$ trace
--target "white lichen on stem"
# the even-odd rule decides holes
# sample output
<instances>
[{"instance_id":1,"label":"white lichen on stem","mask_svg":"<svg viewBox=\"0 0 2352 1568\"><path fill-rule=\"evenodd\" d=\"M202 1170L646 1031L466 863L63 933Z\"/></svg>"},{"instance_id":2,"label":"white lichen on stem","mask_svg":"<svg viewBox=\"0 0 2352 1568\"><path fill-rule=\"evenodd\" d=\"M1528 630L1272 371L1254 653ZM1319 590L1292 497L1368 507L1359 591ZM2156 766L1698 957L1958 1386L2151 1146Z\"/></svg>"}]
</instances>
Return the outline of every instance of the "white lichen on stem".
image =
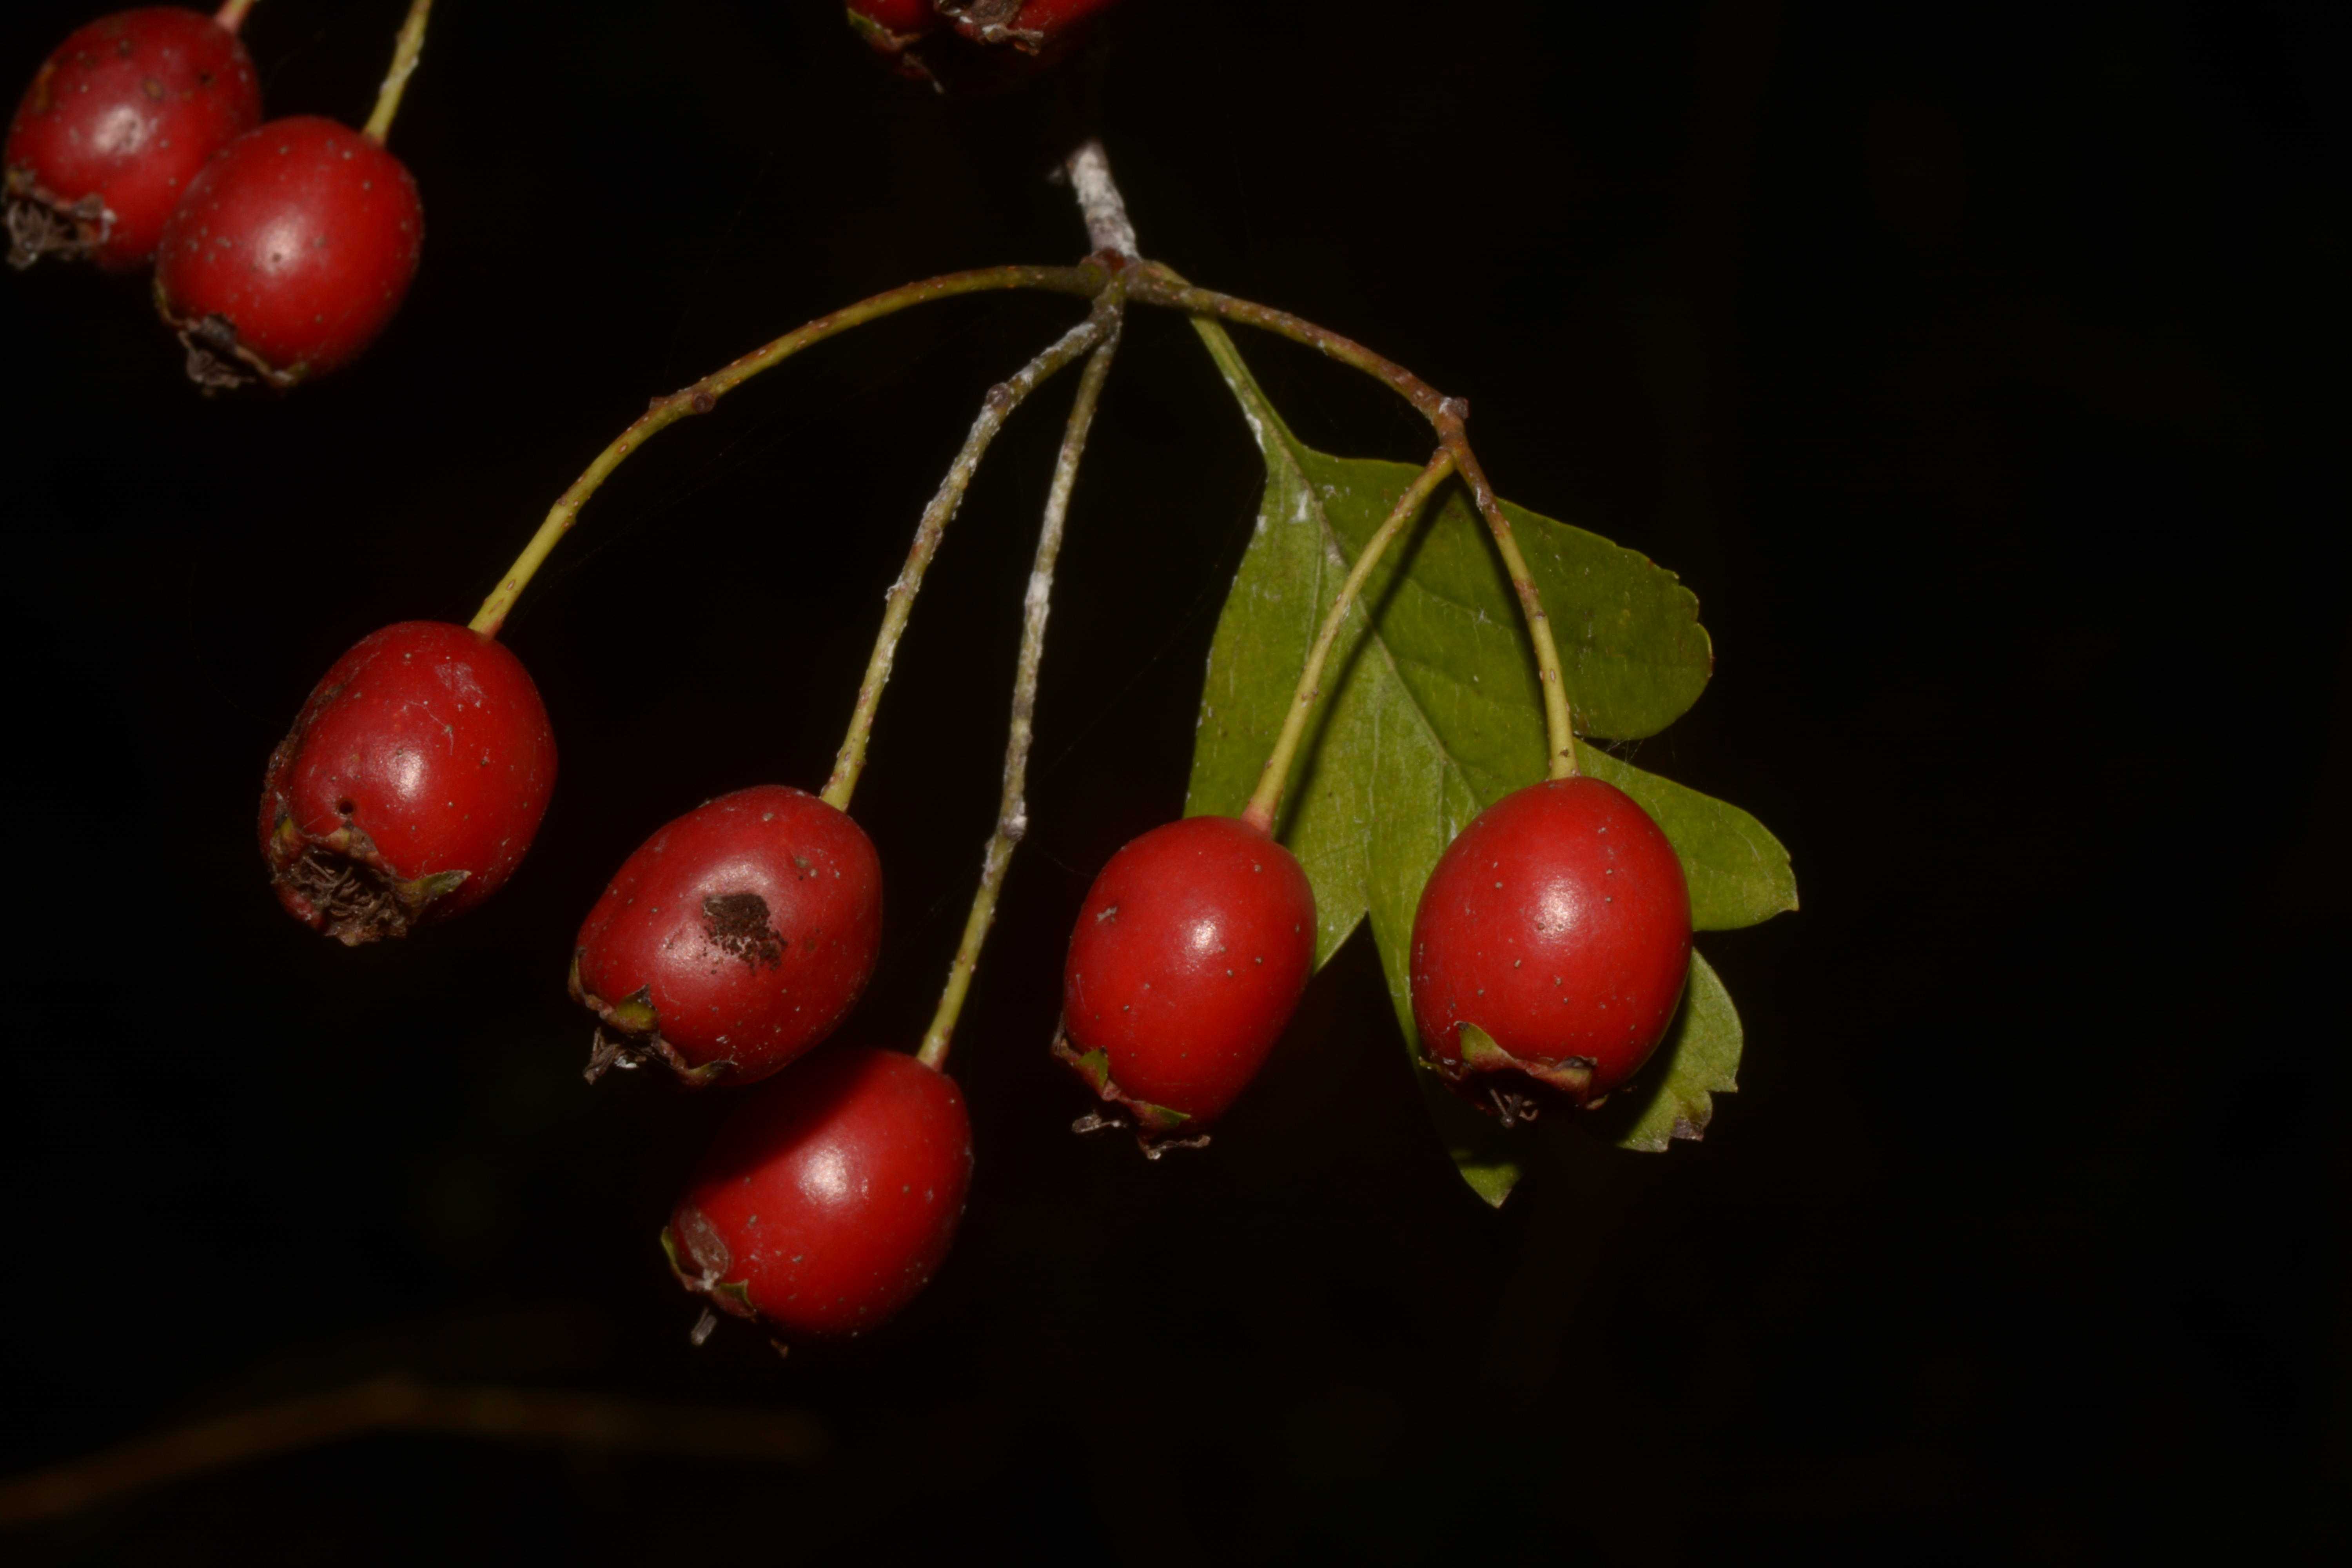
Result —
<instances>
[{"instance_id":1,"label":"white lichen on stem","mask_svg":"<svg viewBox=\"0 0 2352 1568\"><path fill-rule=\"evenodd\" d=\"M1101 342L1108 320L1098 302L1097 310L1005 382L991 388L966 439L919 523L907 563L886 596L887 606L846 733L821 797L837 809L846 810L866 760L873 721L915 600L947 526L956 513L984 454L1010 414L1043 383Z\"/></svg>"},{"instance_id":2,"label":"white lichen on stem","mask_svg":"<svg viewBox=\"0 0 2352 1568\"><path fill-rule=\"evenodd\" d=\"M1115 284L1098 300L1093 318L1102 333L1084 372L1056 461L1024 601L1024 632L1016 669L998 821L984 850L982 876L939 1005L918 1058L935 1070L942 1065L991 925L1013 849L1027 830L1025 775L1034 737L1034 718L1055 571L1074 487L1091 426L1118 341L1124 308L1123 294Z\"/></svg>"},{"instance_id":3,"label":"white lichen on stem","mask_svg":"<svg viewBox=\"0 0 2352 1568\"><path fill-rule=\"evenodd\" d=\"M1065 164L1094 250L1132 259L1141 259L1137 237L1121 194L1111 175L1107 155L1098 139L1089 139L1073 153Z\"/></svg>"}]
</instances>

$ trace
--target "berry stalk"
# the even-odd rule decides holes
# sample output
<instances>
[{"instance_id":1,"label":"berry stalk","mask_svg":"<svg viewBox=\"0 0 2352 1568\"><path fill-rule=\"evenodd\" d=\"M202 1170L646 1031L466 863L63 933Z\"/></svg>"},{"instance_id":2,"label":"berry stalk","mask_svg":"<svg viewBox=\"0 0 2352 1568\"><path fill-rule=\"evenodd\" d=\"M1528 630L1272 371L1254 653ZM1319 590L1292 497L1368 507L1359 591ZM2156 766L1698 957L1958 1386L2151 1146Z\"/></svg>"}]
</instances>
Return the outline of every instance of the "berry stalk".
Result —
<instances>
[{"instance_id":1,"label":"berry stalk","mask_svg":"<svg viewBox=\"0 0 2352 1568\"><path fill-rule=\"evenodd\" d=\"M257 0L227 0L215 14L214 18L216 25L231 34L236 34Z\"/></svg>"},{"instance_id":2,"label":"berry stalk","mask_svg":"<svg viewBox=\"0 0 2352 1568\"><path fill-rule=\"evenodd\" d=\"M394 58L388 73L381 85L378 100L362 132L368 140L383 144L397 113L406 84L420 61L432 0L414 0L396 39Z\"/></svg>"},{"instance_id":3,"label":"berry stalk","mask_svg":"<svg viewBox=\"0 0 2352 1568\"><path fill-rule=\"evenodd\" d=\"M1034 735L1034 715L1055 571L1075 482L1094 417L1120 335L1125 301L1122 289L1116 282L1098 299L1093 319L1100 327L1100 341L1088 358L1068 419L1051 484L1024 604L1024 633L1016 670L999 817L985 849L982 875L940 1001L917 1057L935 1071L942 1066L983 944L991 926L1012 855L1026 830L1025 773Z\"/></svg>"},{"instance_id":4,"label":"berry stalk","mask_svg":"<svg viewBox=\"0 0 2352 1568\"><path fill-rule=\"evenodd\" d=\"M1339 590L1320 627L1303 668L1290 710L1241 819L1271 837L1287 775L1320 689L1321 675L1329 653L1365 582L1394 540L1420 513L1432 493L1455 469L1456 455L1442 447L1399 498L1388 517L1367 542Z\"/></svg>"},{"instance_id":5,"label":"berry stalk","mask_svg":"<svg viewBox=\"0 0 2352 1568\"><path fill-rule=\"evenodd\" d=\"M495 637L522 591L575 521L582 508L611 473L652 435L683 418L709 412L725 394L804 349L865 323L923 302L976 293L1028 289L1093 298L1101 291L1106 274L1097 267L1037 267L1012 266L946 275L904 285L814 320L671 395L654 399L646 411L607 445L556 502L529 542L469 624L474 631Z\"/></svg>"},{"instance_id":6,"label":"berry stalk","mask_svg":"<svg viewBox=\"0 0 2352 1568\"><path fill-rule=\"evenodd\" d=\"M1008 380L991 388L964 443L921 517L906 565L886 595L887 607L834 769L820 798L837 810L846 811L866 761L874 717L891 674L897 650L925 575L985 453L1006 419L1041 384L1099 345L1117 324L1118 313L1104 304L1119 297L1115 287L1097 295L1094 311Z\"/></svg>"},{"instance_id":7,"label":"berry stalk","mask_svg":"<svg viewBox=\"0 0 2352 1568\"><path fill-rule=\"evenodd\" d=\"M1550 751L1549 777L1557 780L1579 777L1570 714L1563 671L1540 595L1508 521L1468 442L1464 426L1467 402L1448 398L1441 407L1439 435L1467 485L1502 558L1528 626L1537 657Z\"/></svg>"}]
</instances>

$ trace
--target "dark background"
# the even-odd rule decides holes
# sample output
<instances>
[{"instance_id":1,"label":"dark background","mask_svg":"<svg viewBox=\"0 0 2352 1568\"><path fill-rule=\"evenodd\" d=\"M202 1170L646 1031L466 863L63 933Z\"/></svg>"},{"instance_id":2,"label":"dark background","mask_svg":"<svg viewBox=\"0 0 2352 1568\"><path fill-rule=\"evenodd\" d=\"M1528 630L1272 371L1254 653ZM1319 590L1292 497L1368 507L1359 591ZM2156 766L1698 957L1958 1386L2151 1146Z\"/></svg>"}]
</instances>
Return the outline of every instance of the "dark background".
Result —
<instances>
[{"instance_id":1,"label":"dark background","mask_svg":"<svg viewBox=\"0 0 2352 1568\"><path fill-rule=\"evenodd\" d=\"M823 0L456 0L443 7L394 141L424 188L431 234L404 315L357 367L288 397L198 398L137 284L49 266L0 281L12 410L5 442L9 1030L0 1127L8 1254L0 1468L16 1471L378 1374L814 1417L831 1447L815 1465L421 1435L362 1436L137 1493L0 1542L20 1561L404 1561L553 1551L591 1562L865 1560L1002 1542L1031 1559L1740 1562L1784 1550L1918 1562L2105 1562L2163 1547L2317 1557L2344 1521L2345 805L2345 20L2322 5L1612 6L1134 1L1109 51L1036 91L946 103L876 68ZM1134 323L1079 492L1046 668L1033 822L954 1060L976 1119L980 1170L958 1247L929 1291L882 1334L782 1361L749 1332L695 1350L652 1237L718 1112L644 1076L583 1088L587 1023L562 994L568 938L609 870L659 821L730 787L822 780L909 527L983 391L1073 314L1038 299L934 305L814 353L662 439L606 488L509 626L555 717L564 778L525 870L481 912L402 946L345 952L297 929L267 895L250 826L263 757L334 654L390 619L467 616L558 490L644 402L826 307L929 271L1079 252L1068 196L1044 181L1090 95L1148 250L1194 278L1351 331L1473 402L1482 457L1507 494L1645 551L1697 588L1720 659L1710 696L1642 763L1753 808L1793 849L1804 911L1703 942L1746 1016L1747 1059L1705 1142L1647 1158L1562 1143L1499 1214L1460 1185L1426 1127L1363 939L1319 978L1268 1070L1204 1154L1157 1163L1066 1131L1084 1096L1045 1056L1067 920L1111 849L1180 809L1202 658L1255 503L1246 433L1181 321ZM1020 586L1066 389L1015 421L950 536L902 657L856 809L890 866L891 931L856 1036L910 1043L951 951L993 807ZM273 112L365 113L400 0L267 0L247 27ZM1414 417L1310 355L1245 339L1279 403L1324 447L1417 458ZM0 74L26 78L88 0L20 0L0 19Z\"/></svg>"}]
</instances>

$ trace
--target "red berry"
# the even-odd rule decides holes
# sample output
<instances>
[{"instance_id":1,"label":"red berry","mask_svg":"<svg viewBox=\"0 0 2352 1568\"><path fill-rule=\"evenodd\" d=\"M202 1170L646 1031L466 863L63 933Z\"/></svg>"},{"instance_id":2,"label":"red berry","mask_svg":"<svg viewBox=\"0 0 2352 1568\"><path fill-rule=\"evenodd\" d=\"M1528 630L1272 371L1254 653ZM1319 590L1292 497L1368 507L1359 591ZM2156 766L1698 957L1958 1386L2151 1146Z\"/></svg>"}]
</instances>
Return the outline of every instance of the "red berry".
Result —
<instances>
[{"instance_id":1,"label":"red berry","mask_svg":"<svg viewBox=\"0 0 2352 1568\"><path fill-rule=\"evenodd\" d=\"M1130 841L1106 864L1083 902L1066 966L1063 1036L1055 1047L1107 1100L1127 1105L1146 1138L1173 1131L1197 1134L1221 1115L1252 1079L1293 1013L1312 971L1316 930L1314 891L1295 857L1264 833L1234 817L1195 816L1162 826Z\"/></svg>"},{"instance_id":2,"label":"red berry","mask_svg":"<svg viewBox=\"0 0 2352 1568\"><path fill-rule=\"evenodd\" d=\"M346 364L377 336L399 307L417 268L424 219L415 184L405 167L378 142L331 120L299 116L269 122L231 142L202 170L164 231L155 275L157 308L190 349L189 374L209 387L257 379L283 387Z\"/></svg>"},{"instance_id":3,"label":"red berry","mask_svg":"<svg viewBox=\"0 0 2352 1568\"><path fill-rule=\"evenodd\" d=\"M1443 853L1421 896L1412 938L1412 1000L1423 1049L1446 1079L1510 1117L1531 1110L1530 1086L1560 1092L1578 1104L1592 1103L1627 1079L1650 1057L1672 1021L1686 978L1691 945L1690 905L1683 868L1670 841L1638 804L1606 782L1581 777L1541 783L1509 795L1475 817ZM1476 1026L1493 1043L1463 1040L1464 1025Z\"/></svg>"},{"instance_id":4,"label":"red berry","mask_svg":"<svg viewBox=\"0 0 2352 1568\"><path fill-rule=\"evenodd\" d=\"M628 858L591 911L579 932L571 978L572 993L601 1018L587 1076L656 1056L691 1082L746 1083L767 1077L828 1036L854 1006L871 974L878 953L883 912L881 864L869 838L853 820L815 796L784 786L765 784L717 798L661 828Z\"/></svg>"},{"instance_id":5,"label":"red berry","mask_svg":"<svg viewBox=\"0 0 2352 1568\"><path fill-rule=\"evenodd\" d=\"M330 668L271 758L260 808L261 844L277 894L295 918L350 945L405 934L410 925L469 910L509 879L528 849L547 805L556 773L556 750L545 709L528 672L506 647L463 626L419 621L394 624L362 639Z\"/></svg>"},{"instance_id":6,"label":"red berry","mask_svg":"<svg viewBox=\"0 0 2352 1568\"><path fill-rule=\"evenodd\" d=\"M101 267L120 271L142 264L154 254L169 217L207 157L260 120L260 93L250 58L236 36L205 15L174 7L152 7L110 15L74 32L46 61L16 109L5 152L10 261L21 268L45 254L93 257Z\"/></svg>"},{"instance_id":7,"label":"red berry","mask_svg":"<svg viewBox=\"0 0 2352 1568\"><path fill-rule=\"evenodd\" d=\"M969 1117L955 1082L905 1054L857 1047L835 1047L746 1098L719 1130L661 1237L681 1283L732 1316L761 1320L783 1336L845 1338L881 1325L922 1289L947 1253L962 1213L973 1161Z\"/></svg>"}]
</instances>

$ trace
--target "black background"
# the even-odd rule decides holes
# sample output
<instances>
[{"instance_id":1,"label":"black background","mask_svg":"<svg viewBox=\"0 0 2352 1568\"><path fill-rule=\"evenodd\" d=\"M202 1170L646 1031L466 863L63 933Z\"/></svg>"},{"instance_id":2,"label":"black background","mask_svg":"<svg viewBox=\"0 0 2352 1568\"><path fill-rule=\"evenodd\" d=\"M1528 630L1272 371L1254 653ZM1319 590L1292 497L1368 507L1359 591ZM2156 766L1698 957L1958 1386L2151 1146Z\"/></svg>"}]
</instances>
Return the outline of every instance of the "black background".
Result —
<instances>
[{"instance_id":1,"label":"black background","mask_svg":"<svg viewBox=\"0 0 2352 1568\"><path fill-rule=\"evenodd\" d=\"M2338 1524L2347 1391L2342 1251L2347 749L2342 490L2346 26L2320 5L1614 6L1135 1L1108 56L983 103L946 103L876 68L822 0L451 0L394 134L429 213L423 272L400 320L359 365L286 398L198 398L137 284L49 266L0 281L5 353L7 1041L0 1141L9 1255L0 1465L16 1471L378 1374L814 1415L832 1447L814 1466L415 1435L364 1436L143 1491L0 1542L39 1561L401 1561L554 1551L585 1561L862 1559L981 1545L1109 1560L1746 1561L1785 1549L1918 1562L2107 1562L2156 1545L2317 1556ZM509 626L555 717L564 777L531 859L494 903L425 940L349 953L300 931L268 899L250 837L262 759L333 655L390 619L467 616L557 491L644 402L824 308L929 271L1076 255L1082 231L1045 172L1092 112L1151 253L1194 278L1351 331L1473 402L1481 456L1507 494L1643 550L1697 588L1720 661L1709 696L1641 762L1754 809L1794 851L1804 911L1703 942L1746 1016L1747 1059L1706 1141L1653 1159L1562 1143L1499 1214L1462 1188L1426 1128L1363 940L1320 977L1266 1073L1203 1155L1158 1163L1066 1131L1084 1097L1045 1056L1068 918L1114 847L1180 809L1202 658L1255 503L1246 433L1180 321L1133 325L1079 494L1047 662L1030 838L958 1044L981 1159L969 1217L941 1277L881 1335L781 1361L748 1332L694 1350L652 1236L720 1105L637 1078L583 1087L586 1022L562 994L568 938L609 870L659 821L733 786L821 781L911 522L983 391L1073 314L1050 299L935 305L811 354L649 448L604 489ZM915 617L856 809L890 866L891 931L856 1036L903 1045L928 1017L992 812L1020 588L1065 389L1000 442ZM274 112L365 113L400 0L266 0L246 29ZM1408 411L1301 352L1244 342L1301 433L1328 448L1414 458L1425 438ZM87 7L24 0L0 19L0 72L24 76Z\"/></svg>"}]
</instances>

